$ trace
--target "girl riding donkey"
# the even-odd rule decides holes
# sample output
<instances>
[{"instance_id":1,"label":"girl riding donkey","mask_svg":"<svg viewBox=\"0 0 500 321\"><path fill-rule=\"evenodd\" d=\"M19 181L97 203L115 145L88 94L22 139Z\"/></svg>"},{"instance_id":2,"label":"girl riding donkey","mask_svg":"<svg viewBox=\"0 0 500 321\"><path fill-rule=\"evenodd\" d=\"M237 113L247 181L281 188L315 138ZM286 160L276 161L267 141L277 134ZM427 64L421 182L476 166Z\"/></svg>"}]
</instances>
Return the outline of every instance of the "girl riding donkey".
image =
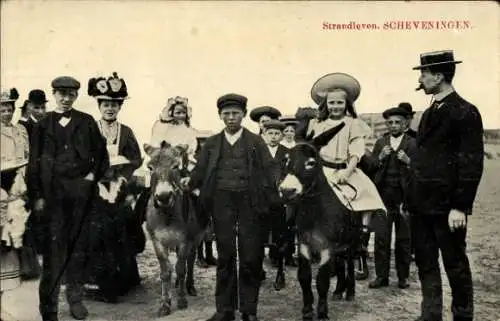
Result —
<instances>
[{"instance_id":1,"label":"girl riding donkey","mask_svg":"<svg viewBox=\"0 0 500 321\"><path fill-rule=\"evenodd\" d=\"M386 210L374 184L358 166L361 159L365 153L365 144L366 128L364 123L358 119L353 105L360 93L360 86L358 81L351 76L343 73L333 73L320 78L313 86L311 92L312 99L319 105L319 114L317 118L310 121L307 130L307 136L313 138L342 123L346 124L338 134L323 147L319 151L322 162L324 174L335 193L346 207L353 212L353 215L359 215L362 222L361 233L361 239L370 233L369 227L373 213L381 213L385 214ZM345 280L340 272L336 290L334 292L334 299L341 300L347 281L354 285L354 280ZM345 262L342 258L335 261L336 271L345 271ZM347 299L354 299L354 287L351 294L348 288ZM349 270L354 262L347 262Z\"/></svg>"},{"instance_id":2,"label":"girl riding donkey","mask_svg":"<svg viewBox=\"0 0 500 321\"><path fill-rule=\"evenodd\" d=\"M96 99L101 113L101 118L98 122L99 129L107 143L107 148L110 160L110 167L103 178L98 182L98 192L93 203L91 218L91 227L89 232L90 242L90 269L89 282L97 284L99 288L93 298L107 302L117 302L118 296L126 294L129 290L140 283L140 279L136 259L136 255L144 249L145 237L142 227L143 219L135 214L131 192L132 184L131 179L134 171L141 166L142 162L140 148L133 132L129 127L118 122L117 117L128 94L125 82L114 72L112 77L106 78L102 77L90 79L88 85L88 94Z\"/></svg>"}]
</instances>

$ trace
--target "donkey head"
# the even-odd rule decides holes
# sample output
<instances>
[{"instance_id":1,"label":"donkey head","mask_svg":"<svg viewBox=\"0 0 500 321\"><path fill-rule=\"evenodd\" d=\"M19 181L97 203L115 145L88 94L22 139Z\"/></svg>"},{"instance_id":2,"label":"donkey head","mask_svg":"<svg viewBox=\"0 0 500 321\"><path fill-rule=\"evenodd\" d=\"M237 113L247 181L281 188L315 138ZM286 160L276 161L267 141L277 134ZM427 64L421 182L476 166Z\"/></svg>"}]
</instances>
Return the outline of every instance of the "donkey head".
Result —
<instances>
[{"instance_id":1,"label":"donkey head","mask_svg":"<svg viewBox=\"0 0 500 321\"><path fill-rule=\"evenodd\" d=\"M155 206L160 207L171 207L174 203L174 196L181 193L180 182L182 172L182 168L187 159L187 149L183 146L173 146L164 141L163 141L160 147L156 147L146 144L143 146L146 153L150 158L148 165L152 172L151 181L151 190Z\"/></svg>"},{"instance_id":2,"label":"donkey head","mask_svg":"<svg viewBox=\"0 0 500 321\"><path fill-rule=\"evenodd\" d=\"M319 175L322 175L321 169L322 169L321 159L318 151L329 142L346 124L342 123L341 124L325 132L313 139L309 136L304 142L299 142L292 148L287 156L287 162L285 172L285 177L279 186L280 194L285 201L289 201L303 194L312 189Z\"/></svg>"}]
</instances>

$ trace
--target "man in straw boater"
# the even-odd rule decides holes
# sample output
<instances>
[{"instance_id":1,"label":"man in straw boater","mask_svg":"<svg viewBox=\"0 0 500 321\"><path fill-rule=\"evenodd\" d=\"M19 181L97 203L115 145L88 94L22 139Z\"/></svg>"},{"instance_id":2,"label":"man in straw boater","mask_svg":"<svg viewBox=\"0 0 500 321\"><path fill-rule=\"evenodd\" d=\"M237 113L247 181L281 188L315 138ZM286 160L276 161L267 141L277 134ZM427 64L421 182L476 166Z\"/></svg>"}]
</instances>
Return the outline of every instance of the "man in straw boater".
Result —
<instances>
[{"instance_id":1,"label":"man in straw boater","mask_svg":"<svg viewBox=\"0 0 500 321\"><path fill-rule=\"evenodd\" d=\"M459 96L452 86L456 65L462 61L454 61L453 50L438 51L420 54L420 65L412 69L421 71L418 90L423 89L425 94L433 96L432 104L423 114L418 130L416 155L411 162L414 174L410 195L409 211L412 215L412 235L415 248L415 260L418 268L423 297L419 321L441 321L443 304L441 275L438 260L440 252L452 292L452 312L454 321L473 321L473 287L470 267L466 251L466 235L468 218L471 214L478 187L483 171L484 154L482 118L477 108Z\"/></svg>"},{"instance_id":2,"label":"man in straw boater","mask_svg":"<svg viewBox=\"0 0 500 321\"><path fill-rule=\"evenodd\" d=\"M235 320L235 312L238 308L242 315L241 321L256 321L263 255L262 247L261 226L262 215L268 212L270 203L276 202L279 197L272 185L270 167L271 163L270 154L262 139L240 125L247 112L247 98L237 94L226 94L217 100L219 115L226 127L223 131L207 139L200 153L197 164L190 178L183 179L183 185L192 190L199 189L202 206L207 209L212 216L218 254L216 288L216 312L208 321L228 321ZM239 272L237 268L237 257L239 261Z\"/></svg>"},{"instance_id":3,"label":"man in straw boater","mask_svg":"<svg viewBox=\"0 0 500 321\"><path fill-rule=\"evenodd\" d=\"M42 211L48 222L46 233L51 237L43 252L43 270L39 288L40 310L43 321L51 321L58 320L58 302L61 279L65 274L66 282L66 295L71 314L76 319L81 320L87 318L88 312L82 302L83 292L86 243L81 231L88 220L85 217L89 211L91 197L94 193L96 185L109 166L106 144L93 117L72 107L78 96L80 83L72 77L63 76L55 78L52 82L53 94L57 107L53 112L49 112L33 129L32 153L35 161L31 163L30 180L36 199L33 210Z\"/></svg>"},{"instance_id":4,"label":"man in straw boater","mask_svg":"<svg viewBox=\"0 0 500 321\"><path fill-rule=\"evenodd\" d=\"M373 179L389 213L386 217L380 217L381 227L375 234L375 261L376 279L369 284L369 288L381 288L389 285L389 277L393 223L395 226L395 263L398 280L398 287L404 289L410 287L408 282L410 263L410 228L408 215L401 211L401 207L406 189L408 180L410 176L411 162L416 146L415 139L404 132L406 128L406 121L409 114L406 110L400 107L384 110L383 115L389 130L389 135L384 135L375 142L372 156L375 161L376 172Z\"/></svg>"}]
</instances>

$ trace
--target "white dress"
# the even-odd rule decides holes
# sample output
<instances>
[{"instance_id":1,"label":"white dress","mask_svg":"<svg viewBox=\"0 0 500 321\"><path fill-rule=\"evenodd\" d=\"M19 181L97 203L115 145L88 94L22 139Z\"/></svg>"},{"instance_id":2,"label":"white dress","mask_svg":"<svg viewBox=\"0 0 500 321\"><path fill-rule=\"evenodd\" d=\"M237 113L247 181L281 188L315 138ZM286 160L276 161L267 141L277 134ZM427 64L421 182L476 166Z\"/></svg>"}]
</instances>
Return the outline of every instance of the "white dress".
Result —
<instances>
[{"instance_id":1,"label":"white dress","mask_svg":"<svg viewBox=\"0 0 500 321\"><path fill-rule=\"evenodd\" d=\"M320 155L323 160L334 163L347 163L352 156L357 156L359 161L365 152L365 145L364 138L366 135L366 128L362 121L348 117L339 120L334 120L330 119L320 122L316 119L311 120L309 125L308 132L314 131L314 137L344 122L345 126L329 143L320 150ZM381 210L386 211L384 204L374 184L364 172L356 167L348 180L349 184L356 188L355 192L347 185L333 183L332 178L339 170L324 166L323 170L334 191L339 198L347 207L356 212L360 211Z\"/></svg>"}]
</instances>

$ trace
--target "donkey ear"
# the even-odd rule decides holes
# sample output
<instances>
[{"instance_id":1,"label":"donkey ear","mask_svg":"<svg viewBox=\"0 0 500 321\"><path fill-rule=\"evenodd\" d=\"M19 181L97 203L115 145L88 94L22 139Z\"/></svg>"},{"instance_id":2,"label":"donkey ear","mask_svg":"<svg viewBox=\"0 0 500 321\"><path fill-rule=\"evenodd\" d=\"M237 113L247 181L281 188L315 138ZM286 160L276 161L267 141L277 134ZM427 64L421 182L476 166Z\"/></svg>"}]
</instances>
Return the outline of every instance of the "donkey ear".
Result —
<instances>
[{"instance_id":1,"label":"donkey ear","mask_svg":"<svg viewBox=\"0 0 500 321\"><path fill-rule=\"evenodd\" d=\"M318 149L319 149L327 145L330 141L334 137L344 128L345 124L344 122L343 122L338 125L324 132L318 136L316 138L312 139L311 144L317 148Z\"/></svg>"},{"instance_id":2,"label":"donkey ear","mask_svg":"<svg viewBox=\"0 0 500 321\"><path fill-rule=\"evenodd\" d=\"M145 143L143 146L144 150L146 154L146 155L151 156L157 149L158 151L158 147L155 147L149 144Z\"/></svg>"},{"instance_id":3,"label":"donkey ear","mask_svg":"<svg viewBox=\"0 0 500 321\"><path fill-rule=\"evenodd\" d=\"M171 143L170 145L167 141L163 140L160 145L161 150L162 149L169 148L171 147Z\"/></svg>"}]
</instances>

